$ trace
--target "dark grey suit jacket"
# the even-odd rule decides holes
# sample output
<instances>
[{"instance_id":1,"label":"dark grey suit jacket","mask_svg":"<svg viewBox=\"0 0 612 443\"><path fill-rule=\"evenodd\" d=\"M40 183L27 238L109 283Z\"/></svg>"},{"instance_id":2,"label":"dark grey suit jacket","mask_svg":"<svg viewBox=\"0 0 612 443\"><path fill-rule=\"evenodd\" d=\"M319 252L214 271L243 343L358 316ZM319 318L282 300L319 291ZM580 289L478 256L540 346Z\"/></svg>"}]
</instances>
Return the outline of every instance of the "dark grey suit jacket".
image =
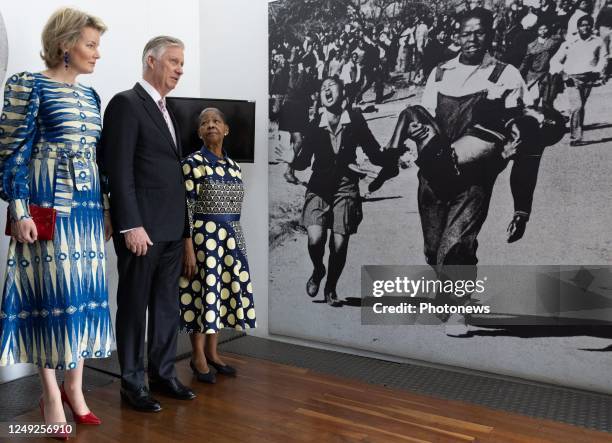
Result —
<instances>
[{"instance_id":1,"label":"dark grey suit jacket","mask_svg":"<svg viewBox=\"0 0 612 443\"><path fill-rule=\"evenodd\" d=\"M103 179L110 194L111 216L115 232L143 226L153 242L179 240L185 234L186 216L185 190L180 161L181 157L180 140L175 144L162 114L157 104L138 82L133 89L117 93L109 103L104 114L101 142L98 151L98 162ZM174 117L170 114L178 138L179 130Z\"/></svg>"}]
</instances>

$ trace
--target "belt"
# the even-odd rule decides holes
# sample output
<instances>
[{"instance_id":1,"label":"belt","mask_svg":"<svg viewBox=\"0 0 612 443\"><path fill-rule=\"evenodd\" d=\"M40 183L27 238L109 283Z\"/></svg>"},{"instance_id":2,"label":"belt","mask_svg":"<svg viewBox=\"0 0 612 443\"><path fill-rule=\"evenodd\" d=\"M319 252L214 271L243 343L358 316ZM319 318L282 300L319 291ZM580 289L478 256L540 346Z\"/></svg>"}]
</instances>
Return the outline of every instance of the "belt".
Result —
<instances>
[{"instance_id":1,"label":"belt","mask_svg":"<svg viewBox=\"0 0 612 443\"><path fill-rule=\"evenodd\" d=\"M93 183L90 164L96 161L96 143L53 143L43 142L35 145L32 150L32 157L38 159L56 159L55 166L54 201L53 207L58 213L58 217L66 217L70 215L72 206L74 191L87 191L92 189Z\"/></svg>"},{"instance_id":2,"label":"belt","mask_svg":"<svg viewBox=\"0 0 612 443\"><path fill-rule=\"evenodd\" d=\"M204 213L206 214L198 213L202 217L203 221L226 222L240 221L240 214L218 214Z\"/></svg>"}]
</instances>

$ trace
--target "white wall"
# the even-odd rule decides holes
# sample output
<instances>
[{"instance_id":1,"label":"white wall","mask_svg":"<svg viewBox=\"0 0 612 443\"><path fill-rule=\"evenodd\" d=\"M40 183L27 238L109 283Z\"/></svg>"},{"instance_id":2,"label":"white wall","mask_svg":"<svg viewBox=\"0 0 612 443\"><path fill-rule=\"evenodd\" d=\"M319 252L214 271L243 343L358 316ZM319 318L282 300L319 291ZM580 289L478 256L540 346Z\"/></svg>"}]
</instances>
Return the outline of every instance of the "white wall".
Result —
<instances>
[{"instance_id":1,"label":"white wall","mask_svg":"<svg viewBox=\"0 0 612 443\"><path fill-rule=\"evenodd\" d=\"M180 7L169 7L167 2L144 0L108 0L102 1L80 0L71 5L100 17L109 28L101 41L101 57L93 75L79 77L80 82L94 87L100 95L104 106L115 93L132 87L141 75L141 54L146 41L156 35L165 34L180 38L185 44L185 72L174 94L181 96L200 96L200 43L199 2L195 0L181 0ZM40 50L40 35L45 22L55 9L70 5L60 0L45 0L26 5L21 2L2 2L0 9L8 32L9 52L8 75L26 70L35 72L44 70L44 64L38 55ZM116 309L116 262L112 245L108 243L110 250L108 267L109 273L109 298L113 320ZM0 383L30 373L34 368L30 365L16 365L8 368L0 368ZM0 277L4 276L8 239L3 236L0 240ZM0 215L5 213L6 203L0 204Z\"/></svg>"},{"instance_id":2,"label":"white wall","mask_svg":"<svg viewBox=\"0 0 612 443\"><path fill-rule=\"evenodd\" d=\"M202 97L213 98L255 100L256 104L255 158L254 164L241 164L246 192L241 221L244 231L253 284L258 327L253 331L253 335L267 336L268 332L268 127L268 2L264 0L226 0L222 2L211 0L202 0L200 14L201 29L200 33L201 87Z\"/></svg>"}]
</instances>

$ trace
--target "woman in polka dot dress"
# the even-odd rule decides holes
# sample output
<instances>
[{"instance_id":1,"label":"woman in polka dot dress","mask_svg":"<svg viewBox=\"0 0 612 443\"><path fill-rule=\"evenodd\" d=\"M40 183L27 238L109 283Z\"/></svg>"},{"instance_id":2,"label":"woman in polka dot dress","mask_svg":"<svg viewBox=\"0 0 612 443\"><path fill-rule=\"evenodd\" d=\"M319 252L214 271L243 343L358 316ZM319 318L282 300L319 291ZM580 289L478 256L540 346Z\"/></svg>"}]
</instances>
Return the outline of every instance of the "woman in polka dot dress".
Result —
<instances>
[{"instance_id":1,"label":"woman in polka dot dress","mask_svg":"<svg viewBox=\"0 0 612 443\"><path fill-rule=\"evenodd\" d=\"M229 131L224 114L216 108L205 108L200 115L198 134L204 143L203 149L183 159L183 171L186 189L191 237L185 240L184 271L180 281L181 329L191 333L192 355L191 367L199 381L214 383L215 377L208 365L216 369L217 374L235 375L235 369L223 362L217 351L218 330L225 327L242 330L256 326L251 282L245 244L239 220L244 192L240 166L228 157L222 148L224 137Z\"/></svg>"}]
</instances>

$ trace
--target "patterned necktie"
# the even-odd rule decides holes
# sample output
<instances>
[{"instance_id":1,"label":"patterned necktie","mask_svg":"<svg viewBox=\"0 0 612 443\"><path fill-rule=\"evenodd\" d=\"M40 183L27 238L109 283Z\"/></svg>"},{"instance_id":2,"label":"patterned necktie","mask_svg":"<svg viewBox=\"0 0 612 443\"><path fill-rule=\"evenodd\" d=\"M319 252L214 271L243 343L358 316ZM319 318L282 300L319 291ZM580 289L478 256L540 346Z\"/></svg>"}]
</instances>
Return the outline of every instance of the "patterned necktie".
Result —
<instances>
[{"instance_id":1,"label":"patterned necktie","mask_svg":"<svg viewBox=\"0 0 612 443\"><path fill-rule=\"evenodd\" d=\"M160 110L161 111L165 121L171 134L173 140L176 146L176 135L169 114L165 105L165 101L162 97L157 103Z\"/></svg>"}]
</instances>

